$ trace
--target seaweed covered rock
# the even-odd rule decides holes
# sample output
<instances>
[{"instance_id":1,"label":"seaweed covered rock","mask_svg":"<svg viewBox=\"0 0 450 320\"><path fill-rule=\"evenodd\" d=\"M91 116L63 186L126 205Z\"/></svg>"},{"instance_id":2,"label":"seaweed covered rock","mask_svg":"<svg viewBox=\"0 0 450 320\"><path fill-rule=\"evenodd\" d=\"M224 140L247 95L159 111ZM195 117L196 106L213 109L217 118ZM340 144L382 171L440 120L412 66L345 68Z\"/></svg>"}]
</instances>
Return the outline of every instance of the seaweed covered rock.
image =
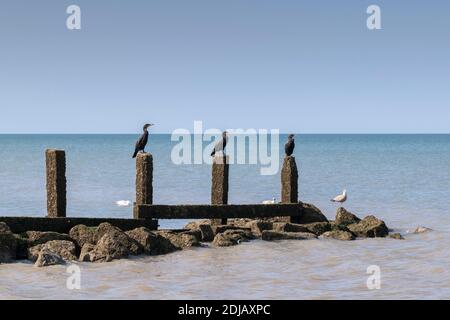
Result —
<instances>
[{"instance_id":1,"label":"seaweed covered rock","mask_svg":"<svg viewBox=\"0 0 450 320\"><path fill-rule=\"evenodd\" d=\"M326 238L330 238L338 240L347 241L356 239L355 238L355 237L351 232L339 230L331 230L333 231L329 231L322 234L321 237Z\"/></svg>"},{"instance_id":2,"label":"seaweed covered rock","mask_svg":"<svg viewBox=\"0 0 450 320\"><path fill-rule=\"evenodd\" d=\"M39 244L28 249L28 259L34 262L38 260L39 256L42 251L50 252L55 254L66 260L73 261L77 260L77 249L74 243L70 241L62 240L54 240L46 242L45 244Z\"/></svg>"},{"instance_id":3,"label":"seaweed covered rock","mask_svg":"<svg viewBox=\"0 0 450 320\"><path fill-rule=\"evenodd\" d=\"M270 230L264 230L262 234L262 240L268 241L281 240L299 240L316 239L317 237L315 234L306 232L281 232Z\"/></svg>"},{"instance_id":4,"label":"seaweed covered rock","mask_svg":"<svg viewBox=\"0 0 450 320\"><path fill-rule=\"evenodd\" d=\"M346 208L340 207L337 211L335 220L335 224L339 225L346 226L350 224L358 223L362 220L359 218L345 209Z\"/></svg>"},{"instance_id":5,"label":"seaweed covered rock","mask_svg":"<svg viewBox=\"0 0 450 320\"><path fill-rule=\"evenodd\" d=\"M310 232L313 233L318 236L326 232L331 231L332 227L332 225L328 222L317 222L315 223L306 224L302 225Z\"/></svg>"},{"instance_id":6,"label":"seaweed covered rock","mask_svg":"<svg viewBox=\"0 0 450 320\"><path fill-rule=\"evenodd\" d=\"M386 225L383 221L371 215L366 217L358 223L351 224L347 226L350 231L359 237L367 237L371 238L376 237L385 237L390 233Z\"/></svg>"},{"instance_id":7,"label":"seaweed covered rock","mask_svg":"<svg viewBox=\"0 0 450 320\"><path fill-rule=\"evenodd\" d=\"M152 255L167 254L175 251L181 249L181 248L175 246L168 238L163 236L157 232L151 231L144 227L142 227L126 232L127 235L138 242L142 246L144 254ZM189 239L193 239L190 236Z\"/></svg>"},{"instance_id":8,"label":"seaweed covered rock","mask_svg":"<svg viewBox=\"0 0 450 320\"><path fill-rule=\"evenodd\" d=\"M178 250L187 248L200 246L200 243L196 237L190 234L173 232L169 231L158 231L155 233L167 240Z\"/></svg>"},{"instance_id":9,"label":"seaweed covered rock","mask_svg":"<svg viewBox=\"0 0 450 320\"><path fill-rule=\"evenodd\" d=\"M84 225L78 225L76 226L75 226L69 231L69 235L72 239L76 241L80 248L81 248L87 243L95 245L99 239L97 231L97 227L88 227Z\"/></svg>"},{"instance_id":10,"label":"seaweed covered rock","mask_svg":"<svg viewBox=\"0 0 450 320\"><path fill-rule=\"evenodd\" d=\"M391 233L393 234L389 234L389 238L400 240L404 240L404 237L399 233Z\"/></svg>"},{"instance_id":11,"label":"seaweed covered rock","mask_svg":"<svg viewBox=\"0 0 450 320\"><path fill-rule=\"evenodd\" d=\"M247 230L239 229L234 229L236 230L230 229L232 230L227 230L223 233L220 233L215 236L213 243L213 245L221 247L224 247L238 245L239 243L248 241L252 239L254 239L254 237L251 231Z\"/></svg>"}]
</instances>

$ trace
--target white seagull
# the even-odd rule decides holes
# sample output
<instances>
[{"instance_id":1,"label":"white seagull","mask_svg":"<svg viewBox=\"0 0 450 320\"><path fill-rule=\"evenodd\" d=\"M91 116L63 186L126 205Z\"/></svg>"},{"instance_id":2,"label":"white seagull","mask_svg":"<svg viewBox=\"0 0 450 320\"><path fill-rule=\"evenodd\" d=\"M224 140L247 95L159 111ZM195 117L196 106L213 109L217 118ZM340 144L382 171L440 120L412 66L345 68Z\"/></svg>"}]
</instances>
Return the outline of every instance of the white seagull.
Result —
<instances>
[{"instance_id":1,"label":"white seagull","mask_svg":"<svg viewBox=\"0 0 450 320\"><path fill-rule=\"evenodd\" d=\"M274 198L271 199L273 200L266 200L261 203L263 204L275 204L276 203L276 199Z\"/></svg>"},{"instance_id":2,"label":"white seagull","mask_svg":"<svg viewBox=\"0 0 450 320\"><path fill-rule=\"evenodd\" d=\"M347 199L347 193L345 189L344 189L342 194L341 194L337 196L330 201L335 202L337 202L342 203L346 201Z\"/></svg>"}]
</instances>

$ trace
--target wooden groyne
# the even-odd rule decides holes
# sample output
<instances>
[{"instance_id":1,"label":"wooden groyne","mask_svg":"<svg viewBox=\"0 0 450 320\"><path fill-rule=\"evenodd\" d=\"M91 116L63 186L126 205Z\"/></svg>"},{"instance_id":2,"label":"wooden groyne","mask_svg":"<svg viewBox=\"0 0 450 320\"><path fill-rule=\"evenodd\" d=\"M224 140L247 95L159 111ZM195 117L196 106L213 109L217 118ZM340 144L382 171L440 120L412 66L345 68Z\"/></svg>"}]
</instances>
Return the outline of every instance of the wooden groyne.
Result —
<instances>
[{"instance_id":1,"label":"wooden groyne","mask_svg":"<svg viewBox=\"0 0 450 320\"><path fill-rule=\"evenodd\" d=\"M294 156L285 156L281 173L281 195L282 203L269 205L259 204L228 204L229 180L229 164L228 157L223 155L216 155L212 165L211 194L211 204L206 205L167 205L153 204L153 156L148 153L139 153L136 159L136 197L133 209L133 216L128 219L120 219L91 217L87 218L75 217L67 217L67 202L66 155L64 150L49 149L45 151L46 163L47 217L0 217L0 221L7 223L10 227L12 232L21 233L29 230L40 231L50 231L66 233L76 225L96 226L102 223L107 222L125 231L140 227L144 227L155 231L158 227L158 219L211 219L214 224L227 224L227 219L238 218L248 218L252 219L276 217L287 217L291 222L295 223L301 218L304 208L302 204L298 202L298 171Z\"/></svg>"}]
</instances>

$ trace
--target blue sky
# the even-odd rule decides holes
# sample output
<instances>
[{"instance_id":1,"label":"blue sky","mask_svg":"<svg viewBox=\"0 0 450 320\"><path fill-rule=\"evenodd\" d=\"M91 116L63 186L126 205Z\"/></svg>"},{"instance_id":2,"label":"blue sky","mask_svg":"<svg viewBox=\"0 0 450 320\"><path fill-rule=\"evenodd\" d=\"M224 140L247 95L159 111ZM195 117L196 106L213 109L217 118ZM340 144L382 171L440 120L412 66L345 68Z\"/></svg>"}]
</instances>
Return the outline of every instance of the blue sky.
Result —
<instances>
[{"instance_id":1,"label":"blue sky","mask_svg":"<svg viewBox=\"0 0 450 320\"><path fill-rule=\"evenodd\" d=\"M155 132L170 132L178 127L192 129L194 120L204 120L204 128L277 128L284 132L313 133L450 133L450 127L450 1L408 1L350 0L346 1L256 0L186 0L75 1L49 0L35 1L11 0L0 2L0 133L135 133L146 122L156 123ZM69 31L66 27L66 8L72 4L80 5L82 12L82 31ZM371 4L380 5L382 15L382 30L371 31L366 28L366 9Z\"/></svg>"}]
</instances>

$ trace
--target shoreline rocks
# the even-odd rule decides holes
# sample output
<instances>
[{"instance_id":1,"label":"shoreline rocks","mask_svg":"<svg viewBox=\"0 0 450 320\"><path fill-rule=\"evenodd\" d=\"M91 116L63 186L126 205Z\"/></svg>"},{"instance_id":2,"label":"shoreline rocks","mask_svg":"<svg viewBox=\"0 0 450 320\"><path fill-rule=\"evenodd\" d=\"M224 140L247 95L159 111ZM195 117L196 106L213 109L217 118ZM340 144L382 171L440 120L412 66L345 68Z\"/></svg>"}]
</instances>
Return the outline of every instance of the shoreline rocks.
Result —
<instances>
[{"instance_id":1,"label":"shoreline rocks","mask_svg":"<svg viewBox=\"0 0 450 320\"><path fill-rule=\"evenodd\" d=\"M367 216L363 219L341 207L337 210L335 220L329 221L316 206L304 203L305 215L295 219L297 223L291 223L289 218L249 219L229 219L228 225L211 225L211 220L194 221L187 224L183 230L150 230L143 227L124 232L108 223L103 223L96 227L88 227L84 225L78 225L72 228L67 235L54 232L28 231L22 234L13 234L7 224L0 222L0 263L5 263L20 259L27 259L33 262L38 267L63 264L69 261L94 262L106 262L143 254L152 256L166 254L181 250L203 246L205 242L215 247L224 247L235 246L256 239L267 241L326 239L341 241L349 241L358 238L388 237L394 239L404 239L400 233L389 234L389 229L383 221L373 216ZM413 233L422 233L432 230L424 227L418 227Z\"/></svg>"}]
</instances>

